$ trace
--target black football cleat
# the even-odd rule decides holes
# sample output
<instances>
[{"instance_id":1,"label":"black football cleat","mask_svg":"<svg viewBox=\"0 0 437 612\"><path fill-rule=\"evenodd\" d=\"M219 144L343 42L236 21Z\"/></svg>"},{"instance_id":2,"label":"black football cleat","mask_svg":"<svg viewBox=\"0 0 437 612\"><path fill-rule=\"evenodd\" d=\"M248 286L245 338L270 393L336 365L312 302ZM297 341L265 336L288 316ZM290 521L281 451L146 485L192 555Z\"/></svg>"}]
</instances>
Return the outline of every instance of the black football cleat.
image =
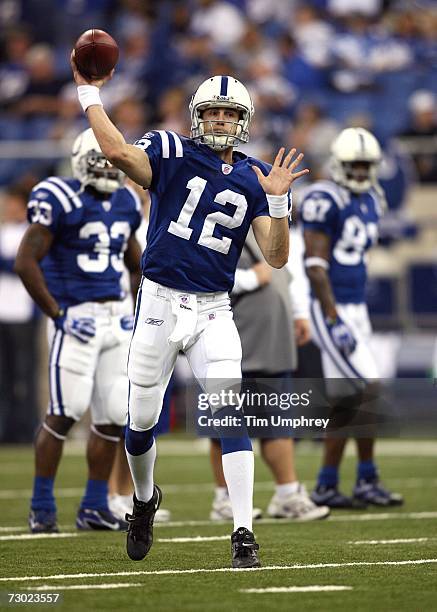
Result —
<instances>
[{"instance_id":1,"label":"black football cleat","mask_svg":"<svg viewBox=\"0 0 437 612\"><path fill-rule=\"evenodd\" d=\"M35 534L50 533L59 533L57 522L56 512L43 510L34 510L30 509L28 522L30 531Z\"/></svg>"},{"instance_id":2,"label":"black football cleat","mask_svg":"<svg viewBox=\"0 0 437 612\"><path fill-rule=\"evenodd\" d=\"M403 505L404 501L401 494L392 492L383 487L377 477L373 479L365 480L359 480L356 485L353 492L354 499L371 505L383 507L392 506L399 506Z\"/></svg>"},{"instance_id":3,"label":"black football cleat","mask_svg":"<svg viewBox=\"0 0 437 612\"><path fill-rule=\"evenodd\" d=\"M152 498L147 502L138 501L134 493L133 500L133 514L126 514L126 520L128 524L127 539L127 553L130 558L135 561L139 561L145 558L151 548L153 541L153 526L155 514L161 504L162 496L162 490L156 485L154 485L154 492Z\"/></svg>"},{"instance_id":4,"label":"black football cleat","mask_svg":"<svg viewBox=\"0 0 437 612\"><path fill-rule=\"evenodd\" d=\"M323 485L318 485L311 494L310 497L314 504L318 506L327 506L332 509L343 509L362 510L367 508L367 503L364 499L357 497L350 497L345 495L338 490L336 486L331 487Z\"/></svg>"},{"instance_id":5,"label":"black football cleat","mask_svg":"<svg viewBox=\"0 0 437 612\"><path fill-rule=\"evenodd\" d=\"M246 528L240 526L231 536L232 566L239 569L246 568L252 568L261 566L258 556L259 545L255 542L254 534Z\"/></svg>"}]
</instances>

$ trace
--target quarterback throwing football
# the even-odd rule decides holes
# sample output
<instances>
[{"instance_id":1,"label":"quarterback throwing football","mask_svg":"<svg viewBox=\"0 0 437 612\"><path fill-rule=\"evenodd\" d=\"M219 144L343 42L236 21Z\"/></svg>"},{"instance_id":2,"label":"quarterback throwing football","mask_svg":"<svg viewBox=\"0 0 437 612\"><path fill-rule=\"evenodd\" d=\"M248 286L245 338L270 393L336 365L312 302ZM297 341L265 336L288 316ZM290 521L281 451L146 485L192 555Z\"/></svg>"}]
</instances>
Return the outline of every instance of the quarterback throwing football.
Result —
<instances>
[{"instance_id":1,"label":"quarterback throwing football","mask_svg":"<svg viewBox=\"0 0 437 612\"><path fill-rule=\"evenodd\" d=\"M126 451L135 487L133 514L128 516L127 553L132 560L143 560L152 545L154 515L160 504L162 493L152 478L156 454L154 427L158 420L164 393L179 351L184 351L196 377L207 390L209 382L215 379L235 381L241 379L241 344L233 319L228 293L233 286L235 269L250 225L267 263L278 269L287 263L289 251L288 216L291 208L290 189L292 182L309 170L294 171L304 155L292 149L287 155L282 147L271 166L233 150L239 143L248 141L250 124L254 111L252 101L246 87L232 76L214 76L201 84L191 100L191 139L169 131L149 131L133 145L129 145L104 111L98 90L111 75L100 80L88 81L78 72L72 56L72 65L80 102L105 156L134 181L151 192L151 207L147 246L142 257L142 280L137 300L135 322L128 363L130 387ZM223 469L233 509L234 531L231 537L233 566L239 568L259 566L258 547L252 532L252 506L254 463L250 439L246 432L232 438L221 435Z\"/></svg>"}]
</instances>

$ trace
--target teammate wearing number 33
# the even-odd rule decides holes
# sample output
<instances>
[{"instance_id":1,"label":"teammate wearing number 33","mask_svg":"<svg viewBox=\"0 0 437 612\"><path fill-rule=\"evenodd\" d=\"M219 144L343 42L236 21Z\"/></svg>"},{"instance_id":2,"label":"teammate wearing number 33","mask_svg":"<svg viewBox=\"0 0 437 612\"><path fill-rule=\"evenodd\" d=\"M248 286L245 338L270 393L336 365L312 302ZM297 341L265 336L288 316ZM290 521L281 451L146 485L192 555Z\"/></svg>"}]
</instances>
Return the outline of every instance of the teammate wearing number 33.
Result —
<instances>
[{"instance_id":1,"label":"teammate wearing number 33","mask_svg":"<svg viewBox=\"0 0 437 612\"><path fill-rule=\"evenodd\" d=\"M366 252L377 241L377 225L385 206L384 194L377 180L377 171L381 158L381 150L376 138L367 130L360 128L347 128L340 133L331 148L331 174L334 181L319 181L303 191L300 211L303 222L306 248L306 266L313 293L311 316L314 337L321 349L323 369L327 388L338 415L345 414L345 407L353 409L362 405L365 397L377 397L378 371L370 347L371 327L365 302L366 272ZM370 437L357 439L359 460L356 485L351 498L338 491L338 469L346 440L337 436L326 439L324 464L319 474L318 484L311 497L316 504L339 508L362 508L369 504L384 506L401 504L403 498L382 488L373 458L373 441Z\"/></svg>"},{"instance_id":2,"label":"teammate wearing number 33","mask_svg":"<svg viewBox=\"0 0 437 612\"><path fill-rule=\"evenodd\" d=\"M77 518L77 528L121 530L126 529L126 523L115 518L109 511L107 501L107 482L115 455L116 445L126 421L128 388L126 365L133 321L130 299L126 299L121 289L121 277L126 265L139 281L140 273L138 261L141 251L134 235L141 221L140 199L132 187L124 186L124 175L105 159L90 128L78 136L73 146L72 156L73 178L49 176L33 188L28 205L29 226L20 246L16 261L16 269L29 293L48 317L50 403L46 417L36 437L36 471L29 523L32 533L57 531L56 508L53 492L54 482L65 438L72 425L91 407L92 432L88 444L89 479Z\"/></svg>"},{"instance_id":3,"label":"teammate wearing number 33","mask_svg":"<svg viewBox=\"0 0 437 612\"><path fill-rule=\"evenodd\" d=\"M152 544L153 517L161 501L161 490L154 484L153 473L156 451L153 432L161 409L163 395L180 349L184 351L197 378L207 393L216 379L235 381L241 379L241 344L233 319L228 293L232 289L236 266L250 226L268 263L280 269L287 262L289 250L288 218L291 206L290 184L308 170L294 171L302 158L293 148L286 156L282 148L271 166L233 150L240 144L248 141L250 124L254 111L249 92L237 79L226 76L214 76L201 84L191 100L191 139L168 131L149 131L133 145L128 145L106 114L100 101L98 89L106 79L90 83L79 74L72 57L72 65L80 101L102 150L108 159L137 183L150 190L151 208L147 244L142 260L143 277L136 306L135 324L129 357L128 372L130 382L129 421L126 433L126 451L135 486L133 514L128 519L127 553L132 560L144 559ZM236 438L228 438L220 431L223 467L233 511L232 561L234 568L259 566L258 547L252 532L253 454L247 431L241 431ZM228 407L223 406L216 414L225 413Z\"/></svg>"}]
</instances>

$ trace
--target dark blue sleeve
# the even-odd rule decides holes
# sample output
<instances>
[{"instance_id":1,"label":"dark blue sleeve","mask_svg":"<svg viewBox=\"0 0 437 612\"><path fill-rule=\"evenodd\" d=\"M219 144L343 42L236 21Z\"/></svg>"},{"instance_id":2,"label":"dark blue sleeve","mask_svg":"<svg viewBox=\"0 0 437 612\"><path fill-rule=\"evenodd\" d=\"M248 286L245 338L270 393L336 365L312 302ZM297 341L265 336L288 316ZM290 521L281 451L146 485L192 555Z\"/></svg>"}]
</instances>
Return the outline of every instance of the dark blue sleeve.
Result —
<instances>
[{"instance_id":1,"label":"dark blue sleeve","mask_svg":"<svg viewBox=\"0 0 437 612\"><path fill-rule=\"evenodd\" d=\"M29 199L27 211L27 217L30 224L37 223L47 227L55 235L62 224L66 212L65 207L66 207L65 194L61 194L58 198L56 194L59 190L48 181L43 181L35 186L32 191ZM59 198L60 197L64 203L63 204Z\"/></svg>"},{"instance_id":2,"label":"dark blue sleeve","mask_svg":"<svg viewBox=\"0 0 437 612\"><path fill-rule=\"evenodd\" d=\"M148 156L151 167L154 180L159 173L163 150L162 149L162 138L158 131L152 131L147 133L141 138L134 143L134 146L144 151Z\"/></svg>"},{"instance_id":3,"label":"dark blue sleeve","mask_svg":"<svg viewBox=\"0 0 437 612\"><path fill-rule=\"evenodd\" d=\"M299 210L299 215L302 221L304 229L322 232L331 236L335 234L338 222L338 207L334 200L328 193L319 190L308 192L301 203Z\"/></svg>"}]
</instances>

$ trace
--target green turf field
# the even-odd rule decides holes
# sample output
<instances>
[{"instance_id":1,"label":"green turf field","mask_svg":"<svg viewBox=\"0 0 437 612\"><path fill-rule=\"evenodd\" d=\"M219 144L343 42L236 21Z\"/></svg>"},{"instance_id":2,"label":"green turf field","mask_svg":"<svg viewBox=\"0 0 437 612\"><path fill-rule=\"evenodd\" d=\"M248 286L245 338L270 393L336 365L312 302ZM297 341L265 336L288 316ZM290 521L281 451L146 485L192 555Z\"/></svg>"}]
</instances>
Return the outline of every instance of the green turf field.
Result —
<instances>
[{"instance_id":1,"label":"green turf field","mask_svg":"<svg viewBox=\"0 0 437 612\"><path fill-rule=\"evenodd\" d=\"M155 544L145 561L136 563L129 560L124 552L125 535L121 533L76 533L74 525L75 513L85 477L85 461L82 453L69 452L64 458L57 482L59 523L66 538L16 539L27 534L26 522L33 467L31 448L0 448L0 564L2 609L8 609L7 593L49 592L62 594L62 601L50 608L66 610L155 610L161 612L222 612L254 609L258 612L270 610L423 611L437 610L437 443L420 441L416 443L384 442L380 462L385 482L406 496L404 508L363 512L335 512L328 520L315 523L260 521L255 526L263 569L246 571L230 570L230 540L177 542L174 538L228 536L230 524L212 524L207 521L211 499L210 473L207 455L197 451L193 443L167 440L158 459L157 480L164 492L163 506L172 510L172 524L155 527ZM311 487L319 464L320 449L305 443L297 450L297 464L301 480ZM272 493L267 470L257 458L255 505L265 508ZM255 593L244 590L278 587L325 586L348 587L341 591ZM353 483L354 459L347 456L343 469L343 487L347 492ZM20 606L47 609L43 604ZM116 585L100 588L96 585Z\"/></svg>"}]
</instances>

